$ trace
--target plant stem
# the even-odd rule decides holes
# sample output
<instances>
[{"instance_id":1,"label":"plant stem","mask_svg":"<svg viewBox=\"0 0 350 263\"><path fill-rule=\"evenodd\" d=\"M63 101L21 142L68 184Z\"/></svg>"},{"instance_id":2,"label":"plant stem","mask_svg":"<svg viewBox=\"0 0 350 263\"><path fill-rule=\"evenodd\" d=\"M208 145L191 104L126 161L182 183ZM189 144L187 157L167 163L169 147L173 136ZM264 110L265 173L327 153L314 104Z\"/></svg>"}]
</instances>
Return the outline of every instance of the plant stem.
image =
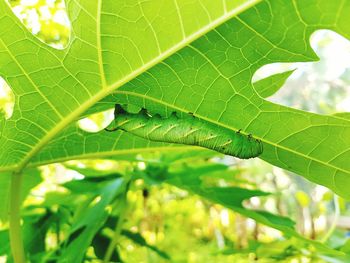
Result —
<instances>
[{"instance_id":1,"label":"plant stem","mask_svg":"<svg viewBox=\"0 0 350 263\"><path fill-rule=\"evenodd\" d=\"M112 256L118 242L122 229L123 223L127 213L128 207L127 199L127 195L132 180L133 174L129 173L125 175L124 180L124 190L122 194L121 195L118 212L119 216L116 224L114 234L112 239L109 244L103 260L103 263L109 263Z\"/></svg>"},{"instance_id":2,"label":"plant stem","mask_svg":"<svg viewBox=\"0 0 350 263\"><path fill-rule=\"evenodd\" d=\"M121 197L120 211L118 221L117 221L113 237L108 247L105 255L103 261L103 263L107 263L111 261L110 260L113 254L113 252L118 242L120 236L121 230L122 232L122 227L125 217L127 213L127 203L126 196L128 189L128 187L126 187L126 190L122 198Z\"/></svg>"},{"instance_id":3,"label":"plant stem","mask_svg":"<svg viewBox=\"0 0 350 263\"><path fill-rule=\"evenodd\" d=\"M339 198L338 196L334 194L334 200L333 198L335 208L334 217L331 225L329 229L326 233L321 240L322 243L325 243L330 237L333 233L337 225L338 220L340 215Z\"/></svg>"},{"instance_id":4,"label":"plant stem","mask_svg":"<svg viewBox=\"0 0 350 263\"><path fill-rule=\"evenodd\" d=\"M21 236L21 215L20 217L21 202L22 174L20 173L13 173L11 180L10 198L9 217L9 230L11 250L13 258L15 263L26 263L23 242Z\"/></svg>"}]
</instances>

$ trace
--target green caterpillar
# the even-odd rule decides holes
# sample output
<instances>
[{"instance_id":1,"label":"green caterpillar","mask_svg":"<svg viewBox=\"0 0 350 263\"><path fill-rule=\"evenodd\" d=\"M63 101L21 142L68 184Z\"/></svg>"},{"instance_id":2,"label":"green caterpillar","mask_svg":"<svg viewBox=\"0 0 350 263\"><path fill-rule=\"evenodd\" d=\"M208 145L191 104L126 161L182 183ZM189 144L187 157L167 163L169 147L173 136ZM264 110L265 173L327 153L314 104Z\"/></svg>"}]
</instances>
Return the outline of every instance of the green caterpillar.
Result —
<instances>
[{"instance_id":1,"label":"green caterpillar","mask_svg":"<svg viewBox=\"0 0 350 263\"><path fill-rule=\"evenodd\" d=\"M108 131L120 130L134 134L134 135L154 141L201 146L212 150L243 159L253 158L259 156L263 151L263 145L261 141L252 137L251 135L246 136L239 132L234 132L203 120L196 118L191 113L188 117L179 118L174 111L169 118L163 118L158 114L151 116L146 109L142 109L139 113L134 114L126 112L119 104L115 104L115 128L111 130L105 129Z\"/></svg>"}]
</instances>

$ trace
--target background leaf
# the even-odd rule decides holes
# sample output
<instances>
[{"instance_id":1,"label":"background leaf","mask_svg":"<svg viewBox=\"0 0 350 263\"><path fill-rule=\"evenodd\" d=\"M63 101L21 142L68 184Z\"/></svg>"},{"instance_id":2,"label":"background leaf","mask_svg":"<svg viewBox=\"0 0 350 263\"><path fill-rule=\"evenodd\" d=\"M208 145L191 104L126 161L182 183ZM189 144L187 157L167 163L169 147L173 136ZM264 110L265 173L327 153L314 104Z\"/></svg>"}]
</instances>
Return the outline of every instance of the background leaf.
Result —
<instances>
[{"instance_id":1,"label":"background leaf","mask_svg":"<svg viewBox=\"0 0 350 263\"><path fill-rule=\"evenodd\" d=\"M281 73L275 74L266 78L260 80L253 83L253 85L256 91L261 97L266 98L273 95L274 94L280 89L288 78L294 71L295 70L291 70Z\"/></svg>"}]
</instances>

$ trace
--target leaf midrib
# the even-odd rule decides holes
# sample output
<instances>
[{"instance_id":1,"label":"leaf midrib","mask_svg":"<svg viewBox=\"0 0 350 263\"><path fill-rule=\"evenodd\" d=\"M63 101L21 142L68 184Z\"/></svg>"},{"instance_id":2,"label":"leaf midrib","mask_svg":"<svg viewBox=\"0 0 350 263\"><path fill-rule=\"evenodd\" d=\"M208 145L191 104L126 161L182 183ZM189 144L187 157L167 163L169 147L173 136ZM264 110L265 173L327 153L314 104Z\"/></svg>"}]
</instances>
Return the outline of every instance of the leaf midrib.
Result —
<instances>
[{"instance_id":1,"label":"leaf midrib","mask_svg":"<svg viewBox=\"0 0 350 263\"><path fill-rule=\"evenodd\" d=\"M93 105L119 87L125 84L139 75L157 64L161 61L173 54L210 31L224 23L238 14L261 2L263 0L250 0L220 17L189 36L148 62L125 77L109 85L102 86L101 91L97 93L88 100L84 102L81 106L67 116L45 135L40 142L33 147L13 171L16 173L21 173L23 169L27 166L32 158L56 135L76 119ZM101 71L101 63L103 69L102 56L102 51L100 45L98 52L100 68ZM99 5L98 13L101 13L101 5ZM101 45L100 40L96 44ZM8 170L4 166L3 171ZM99 0L99 4L101 4L101 0ZM97 19L99 22L100 16ZM8 167L14 167L13 165Z\"/></svg>"}]
</instances>

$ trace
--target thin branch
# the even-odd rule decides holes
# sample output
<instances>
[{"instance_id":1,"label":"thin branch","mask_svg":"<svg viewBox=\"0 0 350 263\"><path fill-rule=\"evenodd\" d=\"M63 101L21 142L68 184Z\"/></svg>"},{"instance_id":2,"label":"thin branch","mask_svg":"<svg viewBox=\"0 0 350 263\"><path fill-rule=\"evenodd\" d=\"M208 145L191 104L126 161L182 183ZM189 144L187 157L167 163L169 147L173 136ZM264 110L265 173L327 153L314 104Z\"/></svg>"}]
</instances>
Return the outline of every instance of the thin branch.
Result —
<instances>
[{"instance_id":1,"label":"thin branch","mask_svg":"<svg viewBox=\"0 0 350 263\"><path fill-rule=\"evenodd\" d=\"M337 225L338 220L340 215L339 198L337 195L334 195L334 200L333 198L335 208L334 217L331 225L329 229L321 240L322 243L325 243L330 237L333 233Z\"/></svg>"}]
</instances>

